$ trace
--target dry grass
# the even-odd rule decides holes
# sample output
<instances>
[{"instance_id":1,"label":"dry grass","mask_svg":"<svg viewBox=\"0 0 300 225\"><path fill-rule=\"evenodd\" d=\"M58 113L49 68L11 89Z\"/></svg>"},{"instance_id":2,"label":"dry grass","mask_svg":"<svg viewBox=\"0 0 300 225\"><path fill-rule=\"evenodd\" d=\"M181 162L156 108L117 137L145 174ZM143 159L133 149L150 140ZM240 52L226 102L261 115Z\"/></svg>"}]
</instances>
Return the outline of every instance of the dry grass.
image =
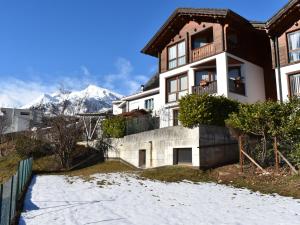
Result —
<instances>
[{"instance_id":1,"label":"dry grass","mask_svg":"<svg viewBox=\"0 0 300 225\"><path fill-rule=\"evenodd\" d=\"M0 183L3 183L16 173L18 166L18 164L21 159L16 153L12 153L8 155L0 158Z\"/></svg>"},{"instance_id":2,"label":"dry grass","mask_svg":"<svg viewBox=\"0 0 300 225\"><path fill-rule=\"evenodd\" d=\"M136 169L128 165L118 161L106 161L104 162L98 163L94 165L84 168L66 172L63 172L62 174L70 176L79 176L83 178L87 178L94 174L101 173L106 173L125 172L131 172L136 171Z\"/></svg>"},{"instance_id":3,"label":"dry grass","mask_svg":"<svg viewBox=\"0 0 300 225\"><path fill-rule=\"evenodd\" d=\"M187 180L195 182L214 182L229 185L240 188L247 188L253 191L258 191L262 193L270 194L277 193L283 196L289 196L300 199L300 176L293 176L283 173L280 175L276 175L272 174L268 175L258 175L255 171L250 168L243 173L240 173L239 165L230 165L206 171L202 171L197 169L187 167L171 166L145 170L140 174L141 177L149 179L162 181L169 182L178 182L183 180Z\"/></svg>"},{"instance_id":4,"label":"dry grass","mask_svg":"<svg viewBox=\"0 0 300 225\"><path fill-rule=\"evenodd\" d=\"M179 182L185 180L187 180L195 182L204 182L209 181L209 174L206 172L202 171L197 168L195 168L184 166L167 166L163 167L152 169L143 170L139 175L143 178L162 181L167 182Z\"/></svg>"}]
</instances>

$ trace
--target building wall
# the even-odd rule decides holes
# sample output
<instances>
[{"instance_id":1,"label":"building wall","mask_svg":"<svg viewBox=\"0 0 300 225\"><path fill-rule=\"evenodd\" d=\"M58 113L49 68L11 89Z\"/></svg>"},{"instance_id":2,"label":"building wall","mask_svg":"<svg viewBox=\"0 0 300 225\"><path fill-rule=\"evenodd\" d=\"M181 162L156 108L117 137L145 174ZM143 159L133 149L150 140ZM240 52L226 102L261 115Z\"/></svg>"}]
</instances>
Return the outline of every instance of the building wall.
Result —
<instances>
[{"instance_id":1,"label":"building wall","mask_svg":"<svg viewBox=\"0 0 300 225\"><path fill-rule=\"evenodd\" d=\"M186 45L187 61L188 63L191 62L192 54L190 50L191 48L191 39L192 35L194 35L200 32L209 28L213 28L214 43L216 47L216 52L219 53L223 51L224 50L223 45L223 29L221 24L215 23L201 22L191 21L184 26L183 26L179 32L173 37L162 51L161 53L160 62L160 66L161 72L166 72L168 69L168 55L167 50L168 52L168 47L173 45L178 42L183 41L185 41Z\"/></svg>"},{"instance_id":2,"label":"building wall","mask_svg":"<svg viewBox=\"0 0 300 225\"><path fill-rule=\"evenodd\" d=\"M4 114L4 116L7 120L8 126L5 133L10 133L24 131L29 129L30 128L31 120L33 119L33 115L31 111L32 110L21 109L5 108L1 108L1 110ZM27 114L29 115L22 115L23 113Z\"/></svg>"},{"instance_id":3,"label":"building wall","mask_svg":"<svg viewBox=\"0 0 300 225\"><path fill-rule=\"evenodd\" d=\"M161 107L161 102L159 93L157 94L156 94L145 97L138 99L132 100L128 100L128 110L129 112L136 109L145 109L145 101L152 98L154 99L154 105L153 112L154 114L158 112L158 111Z\"/></svg>"},{"instance_id":4,"label":"building wall","mask_svg":"<svg viewBox=\"0 0 300 225\"><path fill-rule=\"evenodd\" d=\"M288 74L293 73L297 71L300 71L300 63L295 64L282 67L281 70L281 79L282 95L283 101L287 101L289 97L289 91L288 78ZM278 100L279 98L279 82L278 75L278 71L277 69L275 70L276 74L276 85Z\"/></svg>"},{"instance_id":5,"label":"building wall","mask_svg":"<svg viewBox=\"0 0 300 225\"><path fill-rule=\"evenodd\" d=\"M231 92L228 92L228 97L239 101L245 103L254 103L258 101L265 101L266 98L265 91L264 73L264 69L261 67L252 63L237 57L230 54L228 54L228 55L241 61L244 63L241 67L242 76L244 77L246 94L245 96L236 94Z\"/></svg>"},{"instance_id":6,"label":"building wall","mask_svg":"<svg viewBox=\"0 0 300 225\"><path fill-rule=\"evenodd\" d=\"M285 66L289 65L288 54L288 45L287 34L289 33L300 29L300 18L294 25L289 28L282 34L278 37L279 51L280 58L280 62L281 66ZM273 53L274 55L274 49L272 49ZM273 62L273 65L275 65L275 62ZM275 59L273 56L273 60Z\"/></svg>"},{"instance_id":7,"label":"building wall","mask_svg":"<svg viewBox=\"0 0 300 225\"><path fill-rule=\"evenodd\" d=\"M203 60L186 65L160 74L160 95L161 107L159 111L161 119L160 127L165 127L173 125L173 110L178 108L178 103L167 103L166 88L166 79L174 76L180 74L187 73L188 77L188 91L190 95L192 92L192 88L195 84L195 65L208 62L214 60L216 61L217 78L218 82L217 90L217 94L232 98L245 103L253 103L259 101L264 101L266 98L265 92L264 73L264 69L257 65L228 53L223 52L217 55L207 58ZM229 92L228 85L228 57L236 59L242 62L241 67L242 76L245 78L246 90L246 95L244 96Z\"/></svg>"},{"instance_id":8,"label":"building wall","mask_svg":"<svg viewBox=\"0 0 300 225\"><path fill-rule=\"evenodd\" d=\"M238 159L237 143L230 135L226 128L210 126L200 126L200 128L189 129L181 126L177 126L175 127L169 127L126 136L120 139L111 139L111 146L107 156L110 158L120 158L137 167L139 166L139 150L146 150L146 168L156 167L169 165L173 165L173 150L177 148L192 148L192 166L201 167L200 161L203 161L203 168L207 168L228 163L234 162ZM229 144L235 144L229 148L221 147ZM203 154L199 155L202 150ZM215 147L212 145L218 145ZM210 147L208 152L208 146Z\"/></svg>"}]
</instances>

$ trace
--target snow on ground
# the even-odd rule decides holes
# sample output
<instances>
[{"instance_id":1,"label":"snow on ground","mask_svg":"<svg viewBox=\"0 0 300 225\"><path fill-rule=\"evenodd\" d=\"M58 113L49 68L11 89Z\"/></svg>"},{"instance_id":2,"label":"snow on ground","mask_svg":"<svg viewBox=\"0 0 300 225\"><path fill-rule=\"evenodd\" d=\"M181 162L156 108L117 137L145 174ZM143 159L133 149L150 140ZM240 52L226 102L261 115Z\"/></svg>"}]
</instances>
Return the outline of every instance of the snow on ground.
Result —
<instances>
[{"instance_id":1,"label":"snow on ground","mask_svg":"<svg viewBox=\"0 0 300 225\"><path fill-rule=\"evenodd\" d=\"M203 183L195 184L187 182L175 183L164 183L138 179L132 174L112 173L114 174L97 174L89 183L78 178L69 178L65 176L45 175L34 177L25 198L25 208L20 220L20 225L26 224L31 225L69 225L108 224L112 225L125 224L147 225L157 224L161 225L176 224L194 225L227 224L233 225L244 224L296 225L300 224L300 200L274 195L264 195L244 189L239 189L211 183Z\"/></svg>"}]
</instances>

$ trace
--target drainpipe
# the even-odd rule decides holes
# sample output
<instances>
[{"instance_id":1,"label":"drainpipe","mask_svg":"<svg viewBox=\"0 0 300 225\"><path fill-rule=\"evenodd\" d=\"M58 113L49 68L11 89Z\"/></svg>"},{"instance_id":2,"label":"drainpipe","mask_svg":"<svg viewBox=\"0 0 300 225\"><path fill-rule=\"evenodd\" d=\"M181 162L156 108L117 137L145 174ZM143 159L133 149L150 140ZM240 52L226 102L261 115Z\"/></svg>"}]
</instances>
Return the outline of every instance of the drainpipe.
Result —
<instances>
[{"instance_id":1,"label":"drainpipe","mask_svg":"<svg viewBox=\"0 0 300 225\"><path fill-rule=\"evenodd\" d=\"M280 102L283 102L282 93L282 87L281 76L281 72L280 59L279 50L278 37L274 37L273 41L274 45L275 58L276 64L275 62L277 69L278 82L279 94L279 98Z\"/></svg>"}]
</instances>

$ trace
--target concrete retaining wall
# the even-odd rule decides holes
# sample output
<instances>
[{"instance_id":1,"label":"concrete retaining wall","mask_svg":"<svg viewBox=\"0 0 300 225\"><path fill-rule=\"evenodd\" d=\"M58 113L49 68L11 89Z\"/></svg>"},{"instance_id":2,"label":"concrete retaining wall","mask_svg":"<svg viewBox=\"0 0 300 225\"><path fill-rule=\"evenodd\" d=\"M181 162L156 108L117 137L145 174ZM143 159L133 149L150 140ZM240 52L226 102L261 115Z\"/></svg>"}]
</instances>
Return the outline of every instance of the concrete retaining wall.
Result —
<instances>
[{"instance_id":1,"label":"concrete retaining wall","mask_svg":"<svg viewBox=\"0 0 300 225\"><path fill-rule=\"evenodd\" d=\"M176 126L174 127L168 127L140 133L126 136L124 138L116 139L111 139L111 147L108 152L108 158L120 158L135 166L139 167L139 150L146 150L146 168L156 167L168 165L173 165L173 148L192 148L192 166L207 168L236 161L238 154L236 141L231 136L226 128L210 126L200 126L200 128L189 129L181 126ZM228 147L223 147L224 145Z\"/></svg>"}]
</instances>

